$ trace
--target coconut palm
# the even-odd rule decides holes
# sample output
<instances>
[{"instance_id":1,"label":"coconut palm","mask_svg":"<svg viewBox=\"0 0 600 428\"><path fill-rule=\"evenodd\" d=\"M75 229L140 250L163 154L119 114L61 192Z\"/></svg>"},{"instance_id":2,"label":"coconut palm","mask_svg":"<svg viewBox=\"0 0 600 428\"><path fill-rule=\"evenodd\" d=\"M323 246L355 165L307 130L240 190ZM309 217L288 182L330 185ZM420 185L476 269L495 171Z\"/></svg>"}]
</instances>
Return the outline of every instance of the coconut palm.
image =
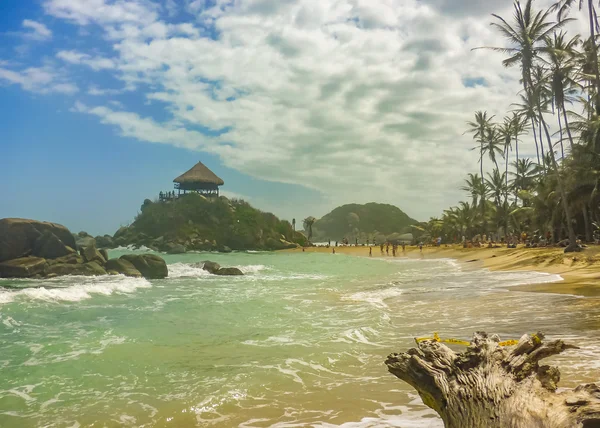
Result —
<instances>
[{"instance_id":1,"label":"coconut palm","mask_svg":"<svg viewBox=\"0 0 600 428\"><path fill-rule=\"evenodd\" d=\"M493 201L496 206L500 206L505 198L507 191L506 179L504 171L501 173L498 169L494 169L491 175L488 172L488 178L484 181L486 181L487 191L487 196L491 197Z\"/></svg>"},{"instance_id":2,"label":"coconut palm","mask_svg":"<svg viewBox=\"0 0 600 428\"><path fill-rule=\"evenodd\" d=\"M513 103L514 110L513 114L514 114L522 118L525 122L525 126L530 125L532 130L534 142L536 150L537 160L538 164L541 164L541 160L539 147L540 143L538 137L537 129L538 121L538 117L535 103L532 97L529 97L522 94L518 94L521 100L521 103Z\"/></svg>"},{"instance_id":3,"label":"coconut palm","mask_svg":"<svg viewBox=\"0 0 600 428\"><path fill-rule=\"evenodd\" d=\"M308 234L308 239L309 243L312 237L313 233L313 232L312 228L314 223L315 223L316 219L315 217L309 216L303 220L303 225Z\"/></svg>"},{"instance_id":4,"label":"coconut palm","mask_svg":"<svg viewBox=\"0 0 600 428\"><path fill-rule=\"evenodd\" d=\"M534 84L533 75L535 66L534 62L540 53L544 40L567 23L570 19L564 19L558 22L550 21L549 17L551 9L534 12L532 8L532 0L527 0L524 10L521 6L520 1L516 0L514 6L515 11L514 18L514 27L498 15L493 15L499 22L492 23L506 38L512 47L506 48L491 48L493 49L511 55L503 61L503 66L510 67L520 63L525 96L530 100L535 100L537 116L544 133L561 198L561 202L565 217L570 243L569 250L575 249L576 238L568 205L565 188L556 160L548 127L543 116L544 110L542 96L541 82L538 78L538 85Z\"/></svg>"},{"instance_id":5,"label":"coconut palm","mask_svg":"<svg viewBox=\"0 0 600 428\"><path fill-rule=\"evenodd\" d=\"M492 124L486 131L485 135L484 142L482 149L482 155L488 154L490 159L494 164L495 168L498 169L497 156L503 156L504 153L502 136L498 129L496 125Z\"/></svg>"},{"instance_id":6,"label":"coconut palm","mask_svg":"<svg viewBox=\"0 0 600 428\"><path fill-rule=\"evenodd\" d=\"M484 230L485 230L486 226L486 213L487 203L486 199L487 191L487 186L484 179L483 179L476 174L472 174L470 173L465 181L465 185L460 189L467 191L471 195L472 201L472 207L478 207L480 214Z\"/></svg>"},{"instance_id":7,"label":"coconut palm","mask_svg":"<svg viewBox=\"0 0 600 428\"><path fill-rule=\"evenodd\" d=\"M587 0L587 10L589 23L590 37L591 45L590 43L592 57L589 62L592 67L592 69L595 79L595 90L596 94L595 107L596 114L600 115L600 68L598 62L598 49L596 43L596 35L600 30L598 19L593 0ZM560 0L554 4L550 10L559 12L557 16L560 23L562 22L572 8L577 4L580 11L584 8L584 0Z\"/></svg>"},{"instance_id":8,"label":"coconut palm","mask_svg":"<svg viewBox=\"0 0 600 428\"><path fill-rule=\"evenodd\" d=\"M480 177L483 184L483 165L484 147L486 144L488 130L492 127L492 120L495 116L488 117L487 111L477 111L475 114L475 121L471 122L467 122L467 124L470 128L466 132L473 133L473 139L479 143L479 146L472 149L473 150L479 149L480 155L479 164L480 162Z\"/></svg>"},{"instance_id":9,"label":"coconut palm","mask_svg":"<svg viewBox=\"0 0 600 428\"><path fill-rule=\"evenodd\" d=\"M570 144L571 151L573 148L573 139L569 124L565 105L567 101L572 103L574 94L580 89L580 85L574 79L576 72L575 50L580 42L579 34L567 41L565 33L561 31L560 33L554 33L552 37L545 37L545 45L541 50L548 58L551 76L551 90L553 102L559 112L558 116L561 139L561 148L564 156L564 149L562 149L562 139L561 113Z\"/></svg>"},{"instance_id":10,"label":"coconut palm","mask_svg":"<svg viewBox=\"0 0 600 428\"><path fill-rule=\"evenodd\" d=\"M512 151L512 145L513 137L514 133L513 128L514 123L512 118L507 116L504 119L503 123L498 126L498 131L503 144L504 149L505 171L506 187L508 190L508 177L509 155L509 150ZM506 194L506 198L508 198L508 191Z\"/></svg>"}]
</instances>

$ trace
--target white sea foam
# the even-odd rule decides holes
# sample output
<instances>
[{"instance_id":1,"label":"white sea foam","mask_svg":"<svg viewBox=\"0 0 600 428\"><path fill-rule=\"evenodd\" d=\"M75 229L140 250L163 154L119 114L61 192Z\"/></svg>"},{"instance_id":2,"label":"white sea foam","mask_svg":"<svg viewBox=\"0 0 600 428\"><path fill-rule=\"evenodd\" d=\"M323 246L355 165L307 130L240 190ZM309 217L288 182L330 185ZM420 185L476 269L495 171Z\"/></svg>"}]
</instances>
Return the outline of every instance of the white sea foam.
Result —
<instances>
[{"instance_id":1,"label":"white sea foam","mask_svg":"<svg viewBox=\"0 0 600 428\"><path fill-rule=\"evenodd\" d=\"M385 309L389 308L388 307L384 300L396 297L402 295L402 290L396 287L390 287L383 289L358 292L351 295L342 297L342 300L348 300L361 302L365 302L369 303L378 308Z\"/></svg>"},{"instance_id":2,"label":"white sea foam","mask_svg":"<svg viewBox=\"0 0 600 428\"><path fill-rule=\"evenodd\" d=\"M85 277L65 277L59 279L61 280L40 281L40 283L47 285L34 288L25 288L18 290L7 291L7 290L0 291L0 304L5 303L9 303L18 299L39 300L49 302L76 302L91 298L95 294L108 296L114 293L131 293L140 288L151 288L150 282L142 278L131 278L120 275L115 276Z\"/></svg>"},{"instance_id":3,"label":"white sea foam","mask_svg":"<svg viewBox=\"0 0 600 428\"><path fill-rule=\"evenodd\" d=\"M193 264L185 263L178 262L173 264L168 265L169 274L168 277L171 278L190 278L211 277L212 275L201 267L203 263L197 263Z\"/></svg>"},{"instance_id":4,"label":"white sea foam","mask_svg":"<svg viewBox=\"0 0 600 428\"><path fill-rule=\"evenodd\" d=\"M145 252L143 253L154 252L151 249L143 245L138 248L133 245L130 245L126 246L120 246L109 251L118 251L137 252Z\"/></svg>"},{"instance_id":5,"label":"white sea foam","mask_svg":"<svg viewBox=\"0 0 600 428\"><path fill-rule=\"evenodd\" d=\"M269 270L267 266L263 265L248 265L246 266L235 266L239 269L246 275L252 274L256 274L263 271L268 270Z\"/></svg>"}]
</instances>

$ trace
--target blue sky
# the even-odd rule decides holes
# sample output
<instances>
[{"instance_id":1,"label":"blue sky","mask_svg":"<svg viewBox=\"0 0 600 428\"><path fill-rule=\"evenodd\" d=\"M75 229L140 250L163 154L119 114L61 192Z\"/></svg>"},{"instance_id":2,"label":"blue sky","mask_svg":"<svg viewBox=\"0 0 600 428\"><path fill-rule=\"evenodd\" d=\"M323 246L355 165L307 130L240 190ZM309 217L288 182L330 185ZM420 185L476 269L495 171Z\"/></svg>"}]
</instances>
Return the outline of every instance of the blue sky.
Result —
<instances>
[{"instance_id":1,"label":"blue sky","mask_svg":"<svg viewBox=\"0 0 600 428\"><path fill-rule=\"evenodd\" d=\"M113 233L121 225L131 222L144 199L172 188L172 179L201 160L225 181L224 192L244 198L257 207L288 219L322 215L343 203L387 202L397 205L413 217L424 220L464 197L459 188L466 172L478 169L464 125L475 110L484 109L500 116L506 114L519 87L518 70L503 70L500 55L490 51L471 52L472 47L504 43L488 26L490 12L509 14L511 0L496 1L493 8L485 1L450 2L442 0L111 0L3 0L0 4L0 151L2 155L0 217L25 217L62 223L74 231L86 230L94 234Z\"/></svg>"}]
</instances>

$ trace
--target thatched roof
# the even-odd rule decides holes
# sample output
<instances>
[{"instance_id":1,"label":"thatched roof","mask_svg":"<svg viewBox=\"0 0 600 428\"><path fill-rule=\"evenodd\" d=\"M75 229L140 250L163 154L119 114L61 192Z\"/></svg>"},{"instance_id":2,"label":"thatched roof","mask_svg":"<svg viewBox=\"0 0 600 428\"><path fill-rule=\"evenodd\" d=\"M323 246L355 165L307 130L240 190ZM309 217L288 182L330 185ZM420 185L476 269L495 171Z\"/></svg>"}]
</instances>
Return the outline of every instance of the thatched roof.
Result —
<instances>
[{"instance_id":1,"label":"thatched roof","mask_svg":"<svg viewBox=\"0 0 600 428\"><path fill-rule=\"evenodd\" d=\"M224 184L224 181L213 173L213 172L200 162L198 162L195 166L180 176L174 179L173 182L181 184L200 183L214 184L219 186Z\"/></svg>"}]
</instances>

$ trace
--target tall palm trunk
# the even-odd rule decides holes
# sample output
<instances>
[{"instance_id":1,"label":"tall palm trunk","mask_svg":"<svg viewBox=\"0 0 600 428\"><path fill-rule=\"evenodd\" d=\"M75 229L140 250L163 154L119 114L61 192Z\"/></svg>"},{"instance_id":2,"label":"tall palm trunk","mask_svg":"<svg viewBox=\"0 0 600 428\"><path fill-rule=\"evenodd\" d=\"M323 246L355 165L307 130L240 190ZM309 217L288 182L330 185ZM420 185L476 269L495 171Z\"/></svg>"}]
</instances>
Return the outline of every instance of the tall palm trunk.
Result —
<instances>
[{"instance_id":1,"label":"tall palm trunk","mask_svg":"<svg viewBox=\"0 0 600 428\"><path fill-rule=\"evenodd\" d=\"M585 225L585 231L586 241L588 242L592 242L592 233L591 224L588 212L587 204L584 204L582 211L584 223Z\"/></svg>"},{"instance_id":2,"label":"tall palm trunk","mask_svg":"<svg viewBox=\"0 0 600 428\"><path fill-rule=\"evenodd\" d=\"M542 127L542 123L543 119L541 120L540 120L538 125L539 127L540 148L541 157L542 161L542 167L545 174L546 172L546 161L544 149L543 138ZM540 115L542 114L540 110ZM541 109L541 105L539 108ZM538 102L539 104L539 99Z\"/></svg>"},{"instance_id":3,"label":"tall palm trunk","mask_svg":"<svg viewBox=\"0 0 600 428\"><path fill-rule=\"evenodd\" d=\"M557 182L561 198L561 202L565 216L567 229L569 240L569 247L566 249L574 249L576 245L576 237L573 226L570 211L569 213L567 197L564 185L552 147L552 143L548 129L541 112L541 107L538 100L539 117L544 129L547 141L553 168L556 175Z\"/></svg>"},{"instance_id":4,"label":"tall palm trunk","mask_svg":"<svg viewBox=\"0 0 600 428\"><path fill-rule=\"evenodd\" d=\"M518 134L516 134L515 137L515 143L516 161L515 166L516 164L516 171L515 192L515 205L517 204L518 200L518 189L520 184L519 183L519 171L518 162L519 158L518 143Z\"/></svg>"},{"instance_id":5,"label":"tall palm trunk","mask_svg":"<svg viewBox=\"0 0 600 428\"><path fill-rule=\"evenodd\" d=\"M480 150L480 159L479 164L480 162L480 168L481 180L482 186L484 185L483 166L483 141L481 141Z\"/></svg>"},{"instance_id":6,"label":"tall palm trunk","mask_svg":"<svg viewBox=\"0 0 600 428\"><path fill-rule=\"evenodd\" d=\"M598 51L595 39L595 13L593 4L593 0L588 0L588 8L590 31L590 40L592 44L593 53L594 57L592 62L593 64L595 74L596 82L595 81L596 93L595 95L596 99L595 106L597 115L600 115L600 70L598 62Z\"/></svg>"},{"instance_id":7,"label":"tall palm trunk","mask_svg":"<svg viewBox=\"0 0 600 428\"><path fill-rule=\"evenodd\" d=\"M561 155L561 159L564 159L564 155L563 136L563 130L562 125L560 112L559 111L558 117L559 133L560 137Z\"/></svg>"},{"instance_id":8,"label":"tall palm trunk","mask_svg":"<svg viewBox=\"0 0 600 428\"><path fill-rule=\"evenodd\" d=\"M541 165L539 148L538 144L538 140L536 131L536 127L532 120L532 129L534 138L534 142L536 147L537 160L539 165Z\"/></svg>"},{"instance_id":9,"label":"tall palm trunk","mask_svg":"<svg viewBox=\"0 0 600 428\"><path fill-rule=\"evenodd\" d=\"M573 144L573 139L572 134L570 129L565 106L564 100L562 100L561 110L562 110L564 121L566 131L569 138L570 145L571 151L572 153L574 142Z\"/></svg>"}]
</instances>

